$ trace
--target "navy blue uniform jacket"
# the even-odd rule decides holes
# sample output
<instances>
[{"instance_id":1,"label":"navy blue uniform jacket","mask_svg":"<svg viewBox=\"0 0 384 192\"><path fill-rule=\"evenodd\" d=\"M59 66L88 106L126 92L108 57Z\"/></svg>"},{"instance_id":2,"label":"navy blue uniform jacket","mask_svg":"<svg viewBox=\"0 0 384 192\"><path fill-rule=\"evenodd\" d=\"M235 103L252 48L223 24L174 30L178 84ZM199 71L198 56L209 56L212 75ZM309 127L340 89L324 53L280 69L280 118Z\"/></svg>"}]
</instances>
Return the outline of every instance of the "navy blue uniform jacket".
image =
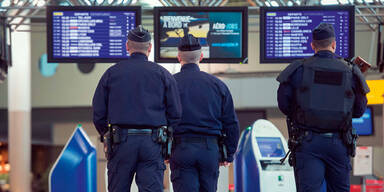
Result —
<instances>
[{"instance_id":1,"label":"navy blue uniform jacket","mask_svg":"<svg viewBox=\"0 0 384 192\"><path fill-rule=\"evenodd\" d=\"M174 75L179 88L181 102L183 108L182 119L178 126L175 129L175 136L212 135L219 136L222 130L227 136L225 143L228 149L228 161L232 161L236 150L239 136L239 126L231 94L227 86L222 81L210 74L200 71L200 70L197 64L184 64L180 72Z\"/></svg>"},{"instance_id":2,"label":"navy blue uniform jacket","mask_svg":"<svg viewBox=\"0 0 384 192\"><path fill-rule=\"evenodd\" d=\"M299 87L303 76L303 66L297 68L295 72L290 76L290 81L285 83L281 83L278 89L277 99L279 108L285 115L290 116L294 107L294 95L295 89ZM367 104L367 99L364 92L363 94L360 90L360 85L356 76L354 76L353 83L353 90L355 95L355 99L352 114L354 118L360 117L364 112L366 108ZM334 58L336 56L332 52L328 51L319 51L314 57Z\"/></svg>"},{"instance_id":3,"label":"navy blue uniform jacket","mask_svg":"<svg viewBox=\"0 0 384 192\"><path fill-rule=\"evenodd\" d=\"M157 127L163 125L176 126L180 120L181 116L181 107L179 95L175 79L165 68L153 62L148 61L146 55L139 53L133 53L130 59L118 63L111 67L105 72L100 80L95 92L93 99L94 123L99 133L102 135L107 131L107 123L125 125Z\"/></svg>"}]
</instances>

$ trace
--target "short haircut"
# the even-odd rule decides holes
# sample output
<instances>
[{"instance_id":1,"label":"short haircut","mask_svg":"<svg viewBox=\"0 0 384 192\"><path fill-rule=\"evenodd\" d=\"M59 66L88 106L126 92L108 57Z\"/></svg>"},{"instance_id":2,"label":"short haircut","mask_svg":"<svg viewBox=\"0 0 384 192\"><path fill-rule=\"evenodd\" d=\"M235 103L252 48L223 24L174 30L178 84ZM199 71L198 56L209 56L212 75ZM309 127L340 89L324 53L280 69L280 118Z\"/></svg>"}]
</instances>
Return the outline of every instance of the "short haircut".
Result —
<instances>
[{"instance_id":1,"label":"short haircut","mask_svg":"<svg viewBox=\"0 0 384 192\"><path fill-rule=\"evenodd\" d=\"M201 53L201 49L197 49L199 50L189 51L179 51L180 60L186 63L198 63L200 61Z\"/></svg>"},{"instance_id":2,"label":"short haircut","mask_svg":"<svg viewBox=\"0 0 384 192\"><path fill-rule=\"evenodd\" d=\"M320 40L313 40L312 43L315 48L320 49L327 48L331 45L334 40L335 42L335 37L331 37L326 39Z\"/></svg>"},{"instance_id":3,"label":"short haircut","mask_svg":"<svg viewBox=\"0 0 384 192\"><path fill-rule=\"evenodd\" d=\"M130 40L128 40L127 43L128 47L134 52L139 52L146 53L148 49L150 46L150 41L146 42L138 42Z\"/></svg>"}]
</instances>

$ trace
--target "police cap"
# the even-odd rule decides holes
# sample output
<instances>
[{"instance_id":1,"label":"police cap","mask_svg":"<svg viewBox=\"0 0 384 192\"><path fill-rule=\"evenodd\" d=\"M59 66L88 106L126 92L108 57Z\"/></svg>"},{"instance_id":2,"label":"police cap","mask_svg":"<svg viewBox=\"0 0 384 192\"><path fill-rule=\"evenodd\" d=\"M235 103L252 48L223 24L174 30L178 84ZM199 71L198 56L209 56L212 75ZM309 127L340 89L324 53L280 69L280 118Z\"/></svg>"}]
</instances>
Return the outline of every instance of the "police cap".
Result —
<instances>
[{"instance_id":1,"label":"police cap","mask_svg":"<svg viewBox=\"0 0 384 192\"><path fill-rule=\"evenodd\" d=\"M151 37L149 32L140 25L135 28L129 31L128 35L128 39L132 41L139 42L147 42L151 40Z\"/></svg>"},{"instance_id":2,"label":"police cap","mask_svg":"<svg viewBox=\"0 0 384 192\"><path fill-rule=\"evenodd\" d=\"M312 31L313 40L321 40L333 37L335 37L335 33L333 25L328 23L321 23Z\"/></svg>"},{"instance_id":3,"label":"police cap","mask_svg":"<svg viewBox=\"0 0 384 192\"><path fill-rule=\"evenodd\" d=\"M179 42L178 49L180 51L193 51L201 49L201 46L199 40L192 35L191 34L187 34L189 35L185 35Z\"/></svg>"}]
</instances>

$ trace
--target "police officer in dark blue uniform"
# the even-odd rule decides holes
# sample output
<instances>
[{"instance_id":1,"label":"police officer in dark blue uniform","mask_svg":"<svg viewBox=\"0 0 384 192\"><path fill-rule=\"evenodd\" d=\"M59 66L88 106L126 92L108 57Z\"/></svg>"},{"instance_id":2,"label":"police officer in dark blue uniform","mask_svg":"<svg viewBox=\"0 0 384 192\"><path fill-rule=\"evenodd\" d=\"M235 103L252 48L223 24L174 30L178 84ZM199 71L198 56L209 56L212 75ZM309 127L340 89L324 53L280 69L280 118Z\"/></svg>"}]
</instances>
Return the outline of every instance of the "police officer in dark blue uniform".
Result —
<instances>
[{"instance_id":1,"label":"police officer in dark blue uniform","mask_svg":"<svg viewBox=\"0 0 384 192\"><path fill-rule=\"evenodd\" d=\"M161 154L161 145L156 142L156 131L158 127L166 125L172 127L176 126L181 117L181 105L178 90L175 79L168 71L156 63L148 61L147 58L151 50L150 35L148 31L140 26L128 32L127 50L131 56L128 60L122 61L109 68L103 75L98 85L93 98L94 124L101 136L108 132L112 142L111 147L108 147L109 152L107 156L108 162L108 188L109 192L130 191L130 187L135 173L136 175L135 179L140 191L157 192L163 191L163 176L165 168L164 160Z\"/></svg>"},{"instance_id":2,"label":"police officer in dark blue uniform","mask_svg":"<svg viewBox=\"0 0 384 192\"><path fill-rule=\"evenodd\" d=\"M280 109L293 123L293 130L299 130L292 136L290 132L290 141L297 141L301 144L295 145L295 142L290 142L292 146L296 146L290 163L295 167L297 191L319 192L325 179L328 192L349 192L349 173L351 168L349 155L353 156L354 146L353 140L354 134L351 125L352 118L359 117L364 113L367 103L366 94L370 91L359 68L347 62L334 54L336 46L334 29L331 24L322 23L313 30L313 40L311 45L316 55L306 59L293 62L276 78L280 83L278 91L278 104Z\"/></svg>"},{"instance_id":3,"label":"police officer in dark blue uniform","mask_svg":"<svg viewBox=\"0 0 384 192\"><path fill-rule=\"evenodd\" d=\"M182 66L181 71L174 75L179 87L180 97L183 109L181 122L174 130L174 148L173 148L170 162L171 168L171 180L173 184L173 188L175 192L213 192L217 190L217 185L219 173L219 163L226 165L233 161L233 155L237 146L239 134L239 129L238 120L235 112L231 94L228 88L222 81L210 74L200 71L198 64L202 60L203 56L199 40L191 35L186 35L181 39L178 47L179 51L178 55L178 59ZM221 134L225 134L228 136L223 140L228 152L227 158L220 161L220 156L218 141Z\"/></svg>"}]
</instances>

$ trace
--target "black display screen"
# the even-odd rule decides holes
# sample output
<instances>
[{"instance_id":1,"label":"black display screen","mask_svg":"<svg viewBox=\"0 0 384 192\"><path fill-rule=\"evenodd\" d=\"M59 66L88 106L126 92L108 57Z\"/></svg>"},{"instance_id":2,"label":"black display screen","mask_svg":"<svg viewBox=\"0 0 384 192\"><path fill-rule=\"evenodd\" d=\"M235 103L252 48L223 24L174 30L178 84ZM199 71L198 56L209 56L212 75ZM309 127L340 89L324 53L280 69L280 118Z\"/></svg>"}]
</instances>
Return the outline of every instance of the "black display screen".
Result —
<instances>
[{"instance_id":1,"label":"black display screen","mask_svg":"<svg viewBox=\"0 0 384 192\"><path fill-rule=\"evenodd\" d=\"M260 55L261 53L260 63L288 63L294 60L312 56L314 53L311 46L312 38L312 30L322 22L333 24L335 30L336 50L334 53L344 58L352 58L354 55L354 6L323 6L321 7L262 7L261 10L260 24L261 28L260 33Z\"/></svg>"},{"instance_id":2,"label":"black display screen","mask_svg":"<svg viewBox=\"0 0 384 192\"><path fill-rule=\"evenodd\" d=\"M180 39L187 33L191 34L200 40L202 46L202 50L204 58L202 62L209 63L246 63L248 42L247 17L247 7L217 7L213 8L201 7L193 7L183 8L179 7L175 8L162 7L160 8L155 8L155 14L154 18L155 26L155 61L164 63L173 62L177 62L177 46Z\"/></svg>"},{"instance_id":3,"label":"black display screen","mask_svg":"<svg viewBox=\"0 0 384 192\"><path fill-rule=\"evenodd\" d=\"M51 62L104 62L108 63L115 62L129 58L129 54L126 50L126 44L128 32L140 23L140 7L75 7L48 7L47 15L48 21L48 61Z\"/></svg>"}]
</instances>

